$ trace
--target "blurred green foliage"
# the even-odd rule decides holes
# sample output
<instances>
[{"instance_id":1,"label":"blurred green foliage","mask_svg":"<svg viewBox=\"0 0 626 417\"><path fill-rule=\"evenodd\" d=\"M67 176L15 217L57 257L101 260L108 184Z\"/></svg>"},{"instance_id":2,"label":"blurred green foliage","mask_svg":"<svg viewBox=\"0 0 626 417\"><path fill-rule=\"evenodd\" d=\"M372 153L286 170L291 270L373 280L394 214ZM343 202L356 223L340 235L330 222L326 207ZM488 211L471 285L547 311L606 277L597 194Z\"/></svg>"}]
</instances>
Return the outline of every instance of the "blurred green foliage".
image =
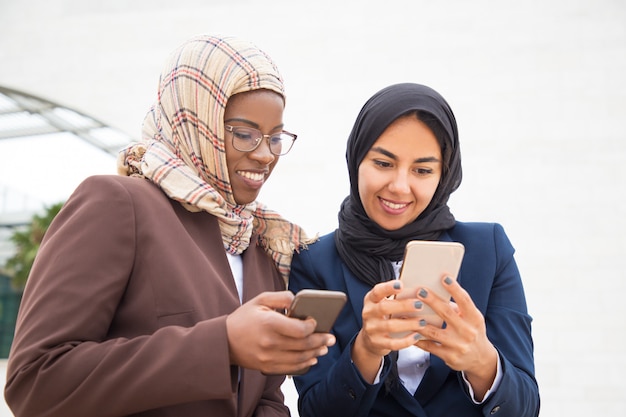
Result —
<instances>
[{"instance_id":1,"label":"blurred green foliage","mask_svg":"<svg viewBox=\"0 0 626 417\"><path fill-rule=\"evenodd\" d=\"M6 274L11 278L13 287L20 289L24 288L38 250L45 234L50 224L65 203L61 202L46 208L42 215L38 214L34 215L30 224L24 229L18 230L14 232L10 239L16 245L16 251L15 255L7 260L4 269Z\"/></svg>"}]
</instances>

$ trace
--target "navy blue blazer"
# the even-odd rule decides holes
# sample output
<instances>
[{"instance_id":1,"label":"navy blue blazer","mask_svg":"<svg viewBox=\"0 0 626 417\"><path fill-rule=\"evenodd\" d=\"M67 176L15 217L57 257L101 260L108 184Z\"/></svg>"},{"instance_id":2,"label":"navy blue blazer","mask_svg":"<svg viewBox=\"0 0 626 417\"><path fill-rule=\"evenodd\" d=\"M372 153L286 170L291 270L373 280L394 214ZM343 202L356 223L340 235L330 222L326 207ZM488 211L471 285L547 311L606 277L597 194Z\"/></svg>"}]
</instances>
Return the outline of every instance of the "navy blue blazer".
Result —
<instances>
[{"instance_id":1,"label":"navy blue blazer","mask_svg":"<svg viewBox=\"0 0 626 417\"><path fill-rule=\"evenodd\" d=\"M362 325L361 314L364 296L372 288L353 275L339 257L334 241L334 232L326 235L294 257L288 288L294 292L306 288L338 290L347 293L349 301L342 311L333 329L337 342L306 375L293 377L299 396L298 406L301 417L397 416L460 416L465 417L494 415L502 417L526 417L537 416L539 411L538 387L534 375L533 343L531 333L531 318L528 314L521 278L513 256L514 250L502 227L498 224L457 222L455 226L440 237L441 241L458 241L465 245L465 255L458 278L459 283L466 289L485 318L488 337L500 354L503 376L500 386L483 404L477 405L472 401L460 372L454 371L435 355L431 355L430 365L414 396L400 384L388 391L383 382L372 385L363 380L350 358L350 347ZM380 380L384 381L392 366L391 356L384 358L384 365Z\"/></svg>"}]
</instances>

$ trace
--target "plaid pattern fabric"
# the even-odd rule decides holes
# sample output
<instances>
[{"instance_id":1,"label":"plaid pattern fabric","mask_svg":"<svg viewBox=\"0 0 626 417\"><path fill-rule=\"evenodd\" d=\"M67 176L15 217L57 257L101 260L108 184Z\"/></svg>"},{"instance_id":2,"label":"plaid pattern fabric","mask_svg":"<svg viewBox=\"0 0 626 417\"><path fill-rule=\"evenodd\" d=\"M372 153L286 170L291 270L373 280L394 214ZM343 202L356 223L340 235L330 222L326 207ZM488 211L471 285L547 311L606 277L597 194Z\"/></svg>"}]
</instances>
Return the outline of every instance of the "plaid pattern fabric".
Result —
<instances>
[{"instance_id":1,"label":"plaid pattern fabric","mask_svg":"<svg viewBox=\"0 0 626 417\"><path fill-rule=\"evenodd\" d=\"M250 244L250 238L254 230L260 234L260 242L274 260L286 281L288 275L293 251L304 247L315 239L309 239L300 227L287 221L258 202L242 205L235 203L228 175L225 153L223 117L227 101L234 94L259 89L268 89L285 96L282 79L271 58L252 44L240 39L228 37L198 36L185 43L170 56L161 75L158 97L144 120L141 143L131 145L121 151L118 160L118 172L122 175L145 177L155 183L171 198L180 202L190 211L206 211L218 217L225 250L232 254L241 254Z\"/></svg>"}]
</instances>

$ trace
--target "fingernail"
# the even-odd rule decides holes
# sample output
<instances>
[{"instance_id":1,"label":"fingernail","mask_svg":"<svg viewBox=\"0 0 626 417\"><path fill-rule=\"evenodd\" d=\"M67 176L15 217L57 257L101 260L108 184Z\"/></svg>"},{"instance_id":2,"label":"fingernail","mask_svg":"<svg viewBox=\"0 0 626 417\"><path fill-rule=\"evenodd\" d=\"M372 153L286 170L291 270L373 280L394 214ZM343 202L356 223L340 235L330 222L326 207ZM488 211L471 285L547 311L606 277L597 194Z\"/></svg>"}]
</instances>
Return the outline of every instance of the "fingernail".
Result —
<instances>
[{"instance_id":1,"label":"fingernail","mask_svg":"<svg viewBox=\"0 0 626 417\"><path fill-rule=\"evenodd\" d=\"M415 334L414 336L414 340L416 340L417 341L422 339L422 335L419 334Z\"/></svg>"},{"instance_id":2,"label":"fingernail","mask_svg":"<svg viewBox=\"0 0 626 417\"><path fill-rule=\"evenodd\" d=\"M400 282L396 282L398 281L394 282L393 287L395 289L400 289L401 285Z\"/></svg>"},{"instance_id":3,"label":"fingernail","mask_svg":"<svg viewBox=\"0 0 626 417\"><path fill-rule=\"evenodd\" d=\"M446 277L444 280L445 284L449 285L452 284L452 279L450 277Z\"/></svg>"},{"instance_id":4,"label":"fingernail","mask_svg":"<svg viewBox=\"0 0 626 417\"><path fill-rule=\"evenodd\" d=\"M420 301L416 301L414 304L415 309L421 309L423 305L424 304Z\"/></svg>"},{"instance_id":5,"label":"fingernail","mask_svg":"<svg viewBox=\"0 0 626 417\"><path fill-rule=\"evenodd\" d=\"M425 319L420 319L419 324L422 327L424 327L427 323Z\"/></svg>"},{"instance_id":6,"label":"fingernail","mask_svg":"<svg viewBox=\"0 0 626 417\"><path fill-rule=\"evenodd\" d=\"M424 298L427 297L428 293L423 287L419 292L419 296Z\"/></svg>"}]
</instances>

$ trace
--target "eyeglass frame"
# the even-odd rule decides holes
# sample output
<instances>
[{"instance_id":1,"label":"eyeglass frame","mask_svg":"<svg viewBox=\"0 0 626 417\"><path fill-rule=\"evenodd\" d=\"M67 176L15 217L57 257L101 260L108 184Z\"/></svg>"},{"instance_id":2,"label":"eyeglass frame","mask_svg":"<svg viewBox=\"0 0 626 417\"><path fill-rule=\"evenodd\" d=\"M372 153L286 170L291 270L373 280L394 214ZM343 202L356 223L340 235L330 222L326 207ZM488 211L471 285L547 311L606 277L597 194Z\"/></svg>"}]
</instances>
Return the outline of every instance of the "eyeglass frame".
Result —
<instances>
[{"instance_id":1,"label":"eyeglass frame","mask_svg":"<svg viewBox=\"0 0 626 417\"><path fill-rule=\"evenodd\" d=\"M262 133L259 129L247 126L235 126L224 124L225 130L231 133L232 137L231 141L232 145L237 151L244 152L252 152L258 148L263 141L263 138L267 140L269 151L275 156L283 156L289 153L293 147L298 136L296 134L283 130L282 131L267 135ZM253 148L248 150L244 150L238 149L235 143L235 129L237 129L240 128L255 130L262 135L256 139L257 141ZM274 153L272 149L270 140L272 136L277 134L285 134L292 137L291 145L287 151L283 153L279 154Z\"/></svg>"}]
</instances>

